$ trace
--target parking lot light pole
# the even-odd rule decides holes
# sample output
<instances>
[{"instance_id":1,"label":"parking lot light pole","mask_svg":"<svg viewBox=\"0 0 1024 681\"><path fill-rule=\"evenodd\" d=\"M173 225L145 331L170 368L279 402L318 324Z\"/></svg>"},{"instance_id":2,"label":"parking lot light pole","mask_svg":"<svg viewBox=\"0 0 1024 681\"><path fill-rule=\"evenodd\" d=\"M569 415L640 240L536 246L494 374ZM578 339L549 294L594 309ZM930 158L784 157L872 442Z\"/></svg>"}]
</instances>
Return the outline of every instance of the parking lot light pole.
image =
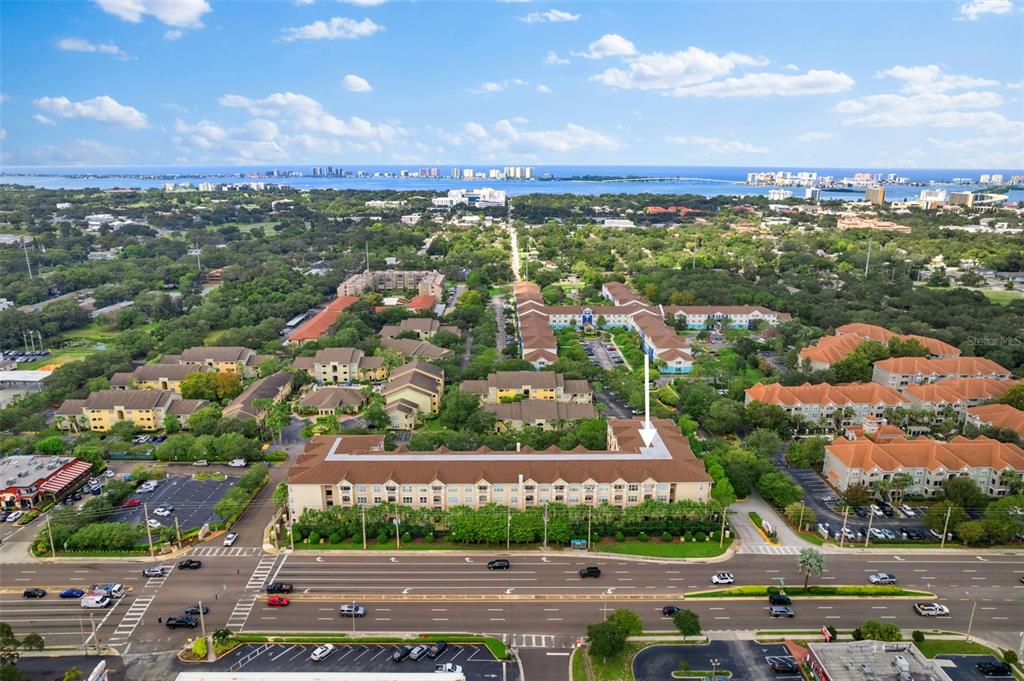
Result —
<instances>
[{"instance_id":1,"label":"parking lot light pole","mask_svg":"<svg viewBox=\"0 0 1024 681\"><path fill-rule=\"evenodd\" d=\"M367 549L366 522L366 511L365 506L360 506L361 514L362 541L363 550Z\"/></svg>"},{"instance_id":2,"label":"parking lot light pole","mask_svg":"<svg viewBox=\"0 0 1024 681\"><path fill-rule=\"evenodd\" d=\"M869 521L866 534L864 547L865 546L866 549L869 545L870 538L873 521L874 513L869 514Z\"/></svg>"},{"instance_id":3,"label":"parking lot light pole","mask_svg":"<svg viewBox=\"0 0 1024 681\"><path fill-rule=\"evenodd\" d=\"M197 603L202 636L205 644L211 643L208 641L205 626L205 620L203 610L203 604L201 600ZM208 651L208 658L209 656L209 649Z\"/></svg>"},{"instance_id":4,"label":"parking lot light pole","mask_svg":"<svg viewBox=\"0 0 1024 681\"><path fill-rule=\"evenodd\" d=\"M543 546L546 550L548 546L548 524L549 520L548 511L548 504L545 502L543 519L544 525Z\"/></svg>"},{"instance_id":5,"label":"parking lot light pole","mask_svg":"<svg viewBox=\"0 0 1024 681\"><path fill-rule=\"evenodd\" d=\"M717 658L713 658L709 661L712 667L712 673L711 677L712 681L715 681L717 674L716 674L719 661Z\"/></svg>"},{"instance_id":6,"label":"parking lot light pole","mask_svg":"<svg viewBox=\"0 0 1024 681\"><path fill-rule=\"evenodd\" d=\"M845 509L843 519L843 524L840 533L840 547L843 547L845 539L845 532L846 530L849 511L849 505Z\"/></svg>"},{"instance_id":7,"label":"parking lot light pole","mask_svg":"<svg viewBox=\"0 0 1024 681\"><path fill-rule=\"evenodd\" d=\"M972 607L968 625L967 630L965 636L965 641L970 641L971 636L971 632L977 603L976 599L972 601Z\"/></svg>"},{"instance_id":8,"label":"parking lot light pole","mask_svg":"<svg viewBox=\"0 0 1024 681\"><path fill-rule=\"evenodd\" d=\"M723 505L720 510L721 519L720 534L720 540L719 544L720 548L724 546L724 536L726 520L726 507Z\"/></svg>"},{"instance_id":9,"label":"parking lot light pole","mask_svg":"<svg viewBox=\"0 0 1024 681\"><path fill-rule=\"evenodd\" d=\"M953 506L948 507L944 523L940 545L940 548L944 548L944 545L946 540L948 528L952 507Z\"/></svg>"},{"instance_id":10,"label":"parking lot light pole","mask_svg":"<svg viewBox=\"0 0 1024 681\"><path fill-rule=\"evenodd\" d=\"M51 527L50 518L49 512L46 515L46 520L47 534L48 534L51 551L51 556L56 557L55 545Z\"/></svg>"},{"instance_id":11,"label":"parking lot light pole","mask_svg":"<svg viewBox=\"0 0 1024 681\"><path fill-rule=\"evenodd\" d=\"M177 545L180 550L182 542L179 523L177 515L174 519L175 523L175 530L177 538Z\"/></svg>"},{"instance_id":12,"label":"parking lot light pole","mask_svg":"<svg viewBox=\"0 0 1024 681\"><path fill-rule=\"evenodd\" d=\"M151 528L150 529L147 504L143 504L144 510L144 514L146 525L147 538L149 547L149 551L151 558L154 552L153 548Z\"/></svg>"}]
</instances>

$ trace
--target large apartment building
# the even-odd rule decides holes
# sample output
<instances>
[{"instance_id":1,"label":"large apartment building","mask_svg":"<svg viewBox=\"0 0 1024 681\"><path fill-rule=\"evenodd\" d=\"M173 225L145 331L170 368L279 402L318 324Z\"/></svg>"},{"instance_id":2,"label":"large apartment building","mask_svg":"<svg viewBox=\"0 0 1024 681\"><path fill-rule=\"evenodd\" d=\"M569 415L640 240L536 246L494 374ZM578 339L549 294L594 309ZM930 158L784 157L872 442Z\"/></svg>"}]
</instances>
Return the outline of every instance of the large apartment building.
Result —
<instances>
[{"instance_id":1,"label":"large apartment building","mask_svg":"<svg viewBox=\"0 0 1024 681\"><path fill-rule=\"evenodd\" d=\"M669 502L685 500L705 502L710 498L711 481L702 464L692 453L687 439L671 420L653 420L658 434L650 447L645 447L639 432L642 420L611 420L608 424L608 449L602 452L541 450L494 451L484 448L474 451L410 451L404 448L385 452L383 435L315 436L288 473L290 517L298 518L304 510L395 503L422 508L445 509L463 504L475 508L492 503L522 509L553 502L596 507L604 502L619 507L633 506L650 499Z\"/></svg>"},{"instance_id":2,"label":"large apartment building","mask_svg":"<svg viewBox=\"0 0 1024 681\"><path fill-rule=\"evenodd\" d=\"M333 347L320 349L314 356L296 358L293 362L292 367L305 371L319 384L329 384L350 383L358 381L374 381L385 380L388 374L383 358L368 356L360 349L348 347Z\"/></svg>"},{"instance_id":3,"label":"large apartment building","mask_svg":"<svg viewBox=\"0 0 1024 681\"><path fill-rule=\"evenodd\" d=\"M988 404L971 407L967 409L965 415L965 423L981 428L986 426L1001 429L1014 431L1020 438L1024 439L1024 412L1006 404Z\"/></svg>"},{"instance_id":4,"label":"large apartment building","mask_svg":"<svg viewBox=\"0 0 1024 681\"><path fill-rule=\"evenodd\" d=\"M915 384L927 383L954 378L991 378L1001 380L1008 380L1012 377L1010 371L985 357L961 357L941 359L935 359L916 357L901 357L875 361L872 378L873 382L899 389Z\"/></svg>"},{"instance_id":5,"label":"large apartment building","mask_svg":"<svg viewBox=\"0 0 1024 681\"><path fill-rule=\"evenodd\" d=\"M1024 472L1024 450L1017 446L982 437L973 440L958 436L947 442L923 438L910 440L898 437L884 442L876 442L866 438L852 441L841 437L826 446L823 473L826 480L839 491L861 483L869 485L878 481L887 480L899 473L909 474L913 482L906 493L931 497L940 491L945 480L952 477L970 477L988 495L993 497L1006 495L1009 489L1004 473L1011 472L1018 474Z\"/></svg>"},{"instance_id":6,"label":"large apartment building","mask_svg":"<svg viewBox=\"0 0 1024 681\"><path fill-rule=\"evenodd\" d=\"M206 367L222 373L233 371L246 376L254 375L258 368L259 363L267 357L259 355L252 349L238 346L196 346L185 350L179 355L165 355L160 362L167 364L181 364L195 367L200 366Z\"/></svg>"},{"instance_id":7,"label":"large apartment building","mask_svg":"<svg viewBox=\"0 0 1024 681\"><path fill-rule=\"evenodd\" d=\"M892 388L872 383L854 383L833 385L808 383L798 386L785 386L778 383L768 384L756 384L745 391L745 405L755 401L778 406L791 415L800 417L810 423L831 424L842 427L862 422L866 417L883 418L886 409L896 407L909 407L910 400Z\"/></svg>"},{"instance_id":8,"label":"large apartment building","mask_svg":"<svg viewBox=\"0 0 1024 681\"><path fill-rule=\"evenodd\" d=\"M416 290L418 295L431 295L437 303L442 299L444 291L445 276L436 270L425 271L409 270L389 270L372 271L368 270L352 275L338 286L337 292L338 296L358 296L369 290L381 292L396 291L407 291Z\"/></svg>"},{"instance_id":9,"label":"large apartment building","mask_svg":"<svg viewBox=\"0 0 1024 681\"><path fill-rule=\"evenodd\" d=\"M999 399L1008 390L1019 382L987 378L971 378L951 378L929 383L908 385L902 392L910 401L910 408L934 411L940 420L945 412L951 411L962 416L967 409L991 400Z\"/></svg>"},{"instance_id":10,"label":"large apartment building","mask_svg":"<svg viewBox=\"0 0 1024 681\"><path fill-rule=\"evenodd\" d=\"M469 380L461 382L460 389L478 396L484 404L498 404L505 400L514 398L566 402L589 403L594 399L592 390L587 380L565 379L563 374L549 371L536 372L530 371L504 371L491 373L486 380Z\"/></svg>"},{"instance_id":11,"label":"large apartment building","mask_svg":"<svg viewBox=\"0 0 1024 681\"><path fill-rule=\"evenodd\" d=\"M381 391L386 403L384 409L391 419L391 426L396 429L409 430L415 426L417 414L438 414L444 390L444 373L441 368L421 360L415 360L395 369Z\"/></svg>"},{"instance_id":12,"label":"large apartment building","mask_svg":"<svg viewBox=\"0 0 1024 681\"><path fill-rule=\"evenodd\" d=\"M663 307L665 315L684 320L688 329L704 329L713 327L718 325L735 328L749 328L758 323L763 322L770 326L775 326L782 322L791 320L791 316L786 313L779 312L760 306L713 305L709 306L674 306L670 305Z\"/></svg>"},{"instance_id":13,"label":"large apartment building","mask_svg":"<svg viewBox=\"0 0 1024 681\"><path fill-rule=\"evenodd\" d=\"M125 421L130 422L140 430L153 431L163 429L165 416L174 414L185 427L187 418L200 408L208 405L207 400L191 399L182 399L179 393L168 390L130 390L109 389L92 392L86 399L67 399L55 412L55 424L63 430L76 430L85 429L102 432L109 431L115 424Z\"/></svg>"},{"instance_id":14,"label":"large apartment building","mask_svg":"<svg viewBox=\"0 0 1024 681\"><path fill-rule=\"evenodd\" d=\"M197 372L204 372L210 370L207 366L190 364L148 364L140 366L131 372L117 372L112 375L110 383L112 388L122 390L135 389L168 390L181 393L180 384L188 376Z\"/></svg>"},{"instance_id":15,"label":"large apartment building","mask_svg":"<svg viewBox=\"0 0 1024 681\"><path fill-rule=\"evenodd\" d=\"M574 421L593 419L600 416L592 403L555 401L550 399L522 399L524 400L508 403L489 403L484 405L484 410L495 415L498 429L519 430L525 427L532 427L550 430L566 428Z\"/></svg>"},{"instance_id":16,"label":"large apartment building","mask_svg":"<svg viewBox=\"0 0 1024 681\"><path fill-rule=\"evenodd\" d=\"M812 369L817 370L827 369L832 365L844 359L865 341L871 340L886 344L892 339L913 340L918 342L928 349L930 358L935 359L954 358L960 356L960 350L954 346L937 339L913 334L898 334L880 326L861 323L850 323L836 328L833 336L823 336L814 344L801 349L799 356L800 360L809 362Z\"/></svg>"}]
</instances>

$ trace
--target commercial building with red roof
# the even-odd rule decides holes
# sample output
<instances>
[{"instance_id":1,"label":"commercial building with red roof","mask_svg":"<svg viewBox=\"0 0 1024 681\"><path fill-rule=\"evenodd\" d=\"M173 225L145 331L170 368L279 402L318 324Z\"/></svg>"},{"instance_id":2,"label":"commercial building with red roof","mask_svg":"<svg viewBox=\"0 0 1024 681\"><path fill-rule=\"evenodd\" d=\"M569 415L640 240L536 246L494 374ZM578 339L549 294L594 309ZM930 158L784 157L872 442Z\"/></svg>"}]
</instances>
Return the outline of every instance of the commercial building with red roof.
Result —
<instances>
[{"instance_id":1,"label":"commercial building with red roof","mask_svg":"<svg viewBox=\"0 0 1024 681\"><path fill-rule=\"evenodd\" d=\"M92 464L72 457L16 455L0 459L0 507L4 510L19 510L28 509L40 504L64 498L89 477Z\"/></svg>"},{"instance_id":2,"label":"commercial building with red roof","mask_svg":"<svg viewBox=\"0 0 1024 681\"><path fill-rule=\"evenodd\" d=\"M288 336L286 343L301 343L319 339L332 327L343 311L359 300L358 296L340 295L323 310L301 325Z\"/></svg>"}]
</instances>

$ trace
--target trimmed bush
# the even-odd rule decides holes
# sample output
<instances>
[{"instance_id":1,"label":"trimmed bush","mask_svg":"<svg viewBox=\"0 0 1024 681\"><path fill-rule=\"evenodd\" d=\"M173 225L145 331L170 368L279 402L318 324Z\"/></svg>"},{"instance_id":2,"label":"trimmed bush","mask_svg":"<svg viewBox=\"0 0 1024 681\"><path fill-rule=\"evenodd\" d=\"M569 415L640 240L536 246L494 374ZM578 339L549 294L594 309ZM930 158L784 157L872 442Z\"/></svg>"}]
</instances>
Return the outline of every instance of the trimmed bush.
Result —
<instances>
[{"instance_id":1,"label":"trimmed bush","mask_svg":"<svg viewBox=\"0 0 1024 681\"><path fill-rule=\"evenodd\" d=\"M621 542L625 541L625 535L621 532L616 532L614 536L615 541L617 542Z\"/></svg>"},{"instance_id":2,"label":"trimmed bush","mask_svg":"<svg viewBox=\"0 0 1024 681\"><path fill-rule=\"evenodd\" d=\"M199 636L193 643L191 648L192 652L197 658L206 660L207 655L207 645L205 639Z\"/></svg>"},{"instance_id":3,"label":"trimmed bush","mask_svg":"<svg viewBox=\"0 0 1024 681\"><path fill-rule=\"evenodd\" d=\"M382 532L377 535L376 540L378 544L384 544L389 541L389 537L387 533Z\"/></svg>"},{"instance_id":4,"label":"trimmed bush","mask_svg":"<svg viewBox=\"0 0 1024 681\"><path fill-rule=\"evenodd\" d=\"M408 543L412 541L412 537L411 533L407 532L404 532L401 537L401 541L404 543Z\"/></svg>"},{"instance_id":5,"label":"trimmed bush","mask_svg":"<svg viewBox=\"0 0 1024 681\"><path fill-rule=\"evenodd\" d=\"M694 534L694 539L699 542L703 542L707 541L707 535L703 531L699 531Z\"/></svg>"},{"instance_id":6,"label":"trimmed bush","mask_svg":"<svg viewBox=\"0 0 1024 681\"><path fill-rule=\"evenodd\" d=\"M671 543L672 541L672 535L668 532L667 531L662 533L662 541L666 543Z\"/></svg>"},{"instance_id":7,"label":"trimmed bush","mask_svg":"<svg viewBox=\"0 0 1024 681\"><path fill-rule=\"evenodd\" d=\"M333 544L340 544L342 540L341 534L337 533L331 533L328 537L328 543Z\"/></svg>"},{"instance_id":8,"label":"trimmed bush","mask_svg":"<svg viewBox=\"0 0 1024 681\"><path fill-rule=\"evenodd\" d=\"M646 532L641 531L637 536L637 540L641 542L645 542L649 541L649 537L646 533Z\"/></svg>"},{"instance_id":9,"label":"trimmed bush","mask_svg":"<svg viewBox=\"0 0 1024 681\"><path fill-rule=\"evenodd\" d=\"M308 542L312 544L321 544L321 537L319 533L314 531L315 532L311 532L308 538Z\"/></svg>"},{"instance_id":10,"label":"trimmed bush","mask_svg":"<svg viewBox=\"0 0 1024 681\"><path fill-rule=\"evenodd\" d=\"M425 543L434 543L435 539L435 536L433 532L429 532L424 538Z\"/></svg>"},{"instance_id":11,"label":"trimmed bush","mask_svg":"<svg viewBox=\"0 0 1024 681\"><path fill-rule=\"evenodd\" d=\"M912 633L912 639L915 644L922 644L925 640L925 636L924 632L915 629Z\"/></svg>"},{"instance_id":12,"label":"trimmed bush","mask_svg":"<svg viewBox=\"0 0 1024 681\"><path fill-rule=\"evenodd\" d=\"M350 542L353 544L360 544L362 540L362 535L358 533L354 534L350 537Z\"/></svg>"}]
</instances>

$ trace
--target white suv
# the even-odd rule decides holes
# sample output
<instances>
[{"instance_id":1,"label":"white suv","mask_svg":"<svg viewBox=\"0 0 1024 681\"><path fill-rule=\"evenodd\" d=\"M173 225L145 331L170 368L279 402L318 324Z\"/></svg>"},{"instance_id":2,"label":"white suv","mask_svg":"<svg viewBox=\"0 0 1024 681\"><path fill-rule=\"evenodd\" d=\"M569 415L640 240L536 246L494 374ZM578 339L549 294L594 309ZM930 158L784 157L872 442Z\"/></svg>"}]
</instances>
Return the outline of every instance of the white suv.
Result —
<instances>
[{"instance_id":1,"label":"white suv","mask_svg":"<svg viewBox=\"0 0 1024 681\"><path fill-rule=\"evenodd\" d=\"M730 584L734 583L735 579L733 574L729 572L724 572L713 575L711 580L713 584Z\"/></svg>"}]
</instances>

